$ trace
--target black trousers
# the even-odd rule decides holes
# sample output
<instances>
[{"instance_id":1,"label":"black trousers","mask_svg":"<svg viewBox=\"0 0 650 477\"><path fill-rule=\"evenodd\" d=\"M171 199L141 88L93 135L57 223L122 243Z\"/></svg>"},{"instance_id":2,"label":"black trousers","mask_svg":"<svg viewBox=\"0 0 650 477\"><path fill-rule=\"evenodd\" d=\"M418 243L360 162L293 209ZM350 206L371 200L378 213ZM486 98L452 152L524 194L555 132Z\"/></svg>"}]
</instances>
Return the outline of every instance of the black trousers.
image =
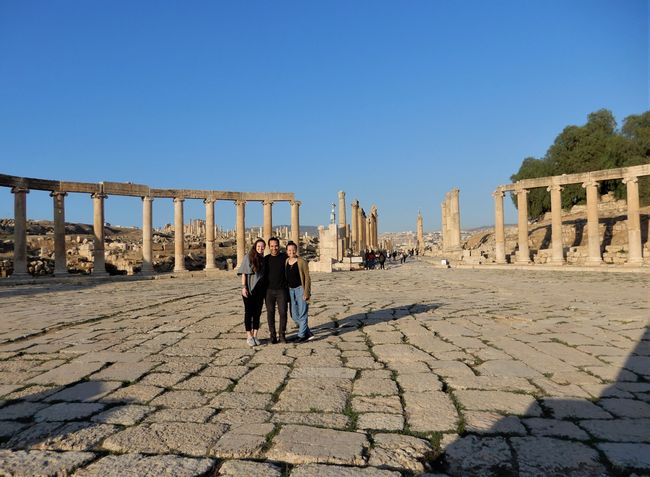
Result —
<instances>
[{"instance_id":1,"label":"black trousers","mask_svg":"<svg viewBox=\"0 0 650 477\"><path fill-rule=\"evenodd\" d=\"M260 323L260 318L265 296L265 291L260 287L256 287L250 292L248 297L242 296L244 304L244 323L246 332L259 329Z\"/></svg>"},{"instance_id":2,"label":"black trousers","mask_svg":"<svg viewBox=\"0 0 650 477\"><path fill-rule=\"evenodd\" d=\"M265 299L267 314L267 320L269 328L270 336L272 339L276 337L275 314L276 303L278 308L279 320L279 327L278 331L280 336L284 336L286 332L287 322L288 294L288 289L267 289Z\"/></svg>"}]
</instances>

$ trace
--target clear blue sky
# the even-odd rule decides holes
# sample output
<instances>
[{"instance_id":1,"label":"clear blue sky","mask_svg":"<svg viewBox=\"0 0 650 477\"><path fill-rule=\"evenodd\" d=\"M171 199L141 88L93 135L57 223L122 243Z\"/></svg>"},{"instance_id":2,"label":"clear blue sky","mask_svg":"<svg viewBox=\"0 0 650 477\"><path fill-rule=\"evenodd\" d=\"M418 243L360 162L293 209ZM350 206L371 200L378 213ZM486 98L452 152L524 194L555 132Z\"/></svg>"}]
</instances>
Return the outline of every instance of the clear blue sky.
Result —
<instances>
[{"instance_id":1,"label":"clear blue sky","mask_svg":"<svg viewBox=\"0 0 650 477\"><path fill-rule=\"evenodd\" d=\"M349 201L357 197L365 208L378 204L380 231L414 230L418 209L422 210L426 231L440 228L440 202L451 187L460 187L462 226L469 227L494 223L491 191L508 180L526 156L540 157L565 125L584 123L588 114L603 107L612 110L617 120L649 109L649 71L648 0L428 1L114 1L110 2L4 0L0 2L0 174L79 181L129 181L161 188L188 188L245 191L293 191L302 202L301 222L306 225L326 224L338 190L345 190ZM106 220L117 225L141 224L141 200L110 197L106 204ZM67 199L68 221L92 222L90 197L74 195ZM28 197L28 217L50 219L53 207L47 193L33 191ZM172 200L154 201L155 225L173 221ZM216 208L218 224L233 227L234 205L220 202ZM4 187L0 191L0 218L13 216L13 198ZM204 207L197 200L186 202L186 219L204 216ZM247 224L261 224L261 204L247 206ZM290 223L289 205L274 207L274 223ZM515 212L508 200L507 221L515 222Z\"/></svg>"}]
</instances>

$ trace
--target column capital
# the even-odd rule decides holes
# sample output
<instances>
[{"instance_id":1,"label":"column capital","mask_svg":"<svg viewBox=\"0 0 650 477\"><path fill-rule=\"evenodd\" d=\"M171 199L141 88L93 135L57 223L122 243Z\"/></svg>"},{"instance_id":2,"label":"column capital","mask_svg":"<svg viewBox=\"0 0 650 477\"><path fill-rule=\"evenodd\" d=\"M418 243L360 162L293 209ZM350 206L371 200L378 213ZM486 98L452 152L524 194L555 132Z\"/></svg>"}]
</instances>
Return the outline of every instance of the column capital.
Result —
<instances>
[{"instance_id":1,"label":"column capital","mask_svg":"<svg viewBox=\"0 0 650 477\"><path fill-rule=\"evenodd\" d=\"M631 183L638 183L638 177L636 176L627 176L622 179L622 181L624 184Z\"/></svg>"},{"instance_id":2,"label":"column capital","mask_svg":"<svg viewBox=\"0 0 650 477\"><path fill-rule=\"evenodd\" d=\"M515 195L519 195L523 193L524 197L530 192L529 189L523 188L518 188L520 189L516 189L513 191Z\"/></svg>"},{"instance_id":3,"label":"column capital","mask_svg":"<svg viewBox=\"0 0 650 477\"><path fill-rule=\"evenodd\" d=\"M96 193L92 193L91 196L94 199L98 198L100 199L104 199L108 198L108 195L102 192L98 192Z\"/></svg>"},{"instance_id":4,"label":"column capital","mask_svg":"<svg viewBox=\"0 0 650 477\"><path fill-rule=\"evenodd\" d=\"M174 197L173 200L174 203L179 203L180 201L180 203L184 202L185 198L183 197Z\"/></svg>"},{"instance_id":5,"label":"column capital","mask_svg":"<svg viewBox=\"0 0 650 477\"><path fill-rule=\"evenodd\" d=\"M346 195L344 191L339 191L338 194L339 199L345 198L345 194Z\"/></svg>"},{"instance_id":6,"label":"column capital","mask_svg":"<svg viewBox=\"0 0 650 477\"><path fill-rule=\"evenodd\" d=\"M495 198L503 198L505 195L504 191L500 189L498 189L491 193L491 195Z\"/></svg>"},{"instance_id":7,"label":"column capital","mask_svg":"<svg viewBox=\"0 0 650 477\"><path fill-rule=\"evenodd\" d=\"M356 200L352 202L351 205L354 208L358 208L359 206L359 202L360 201Z\"/></svg>"},{"instance_id":8,"label":"column capital","mask_svg":"<svg viewBox=\"0 0 650 477\"><path fill-rule=\"evenodd\" d=\"M205 198L203 201L204 204L213 204L217 202L217 199L211 198Z\"/></svg>"},{"instance_id":9,"label":"column capital","mask_svg":"<svg viewBox=\"0 0 650 477\"><path fill-rule=\"evenodd\" d=\"M591 187L596 187L599 185L598 181L591 179L590 179L582 183L582 187L586 189L586 188Z\"/></svg>"},{"instance_id":10,"label":"column capital","mask_svg":"<svg viewBox=\"0 0 650 477\"><path fill-rule=\"evenodd\" d=\"M242 206L246 204L246 200L235 200L234 203L237 206Z\"/></svg>"},{"instance_id":11,"label":"column capital","mask_svg":"<svg viewBox=\"0 0 650 477\"><path fill-rule=\"evenodd\" d=\"M68 195L68 193L63 191L51 191L50 196L51 197L64 197Z\"/></svg>"},{"instance_id":12,"label":"column capital","mask_svg":"<svg viewBox=\"0 0 650 477\"><path fill-rule=\"evenodd\" d=\"M11 193L20 193L24 192L25 193L29 193L30 190L26 187L22 186L15 186L11 188Z\"/></svg>"},{"instance_id":13,"label":"column capital","mask_svg":"<svg viewBox=\"0 0 650 477\"><path fill-rule=\"evenodd\" d=\"M154 200L154 198L150 196L145 196L141 197L141 199L144 203L144 201L148 201L153 202Z\"/></svg>"},{"instance_id":14,"label":"column capital","mask_svg":"<svg viewBox=\"0 0 650 477\"><path fill-rule=\"evenodd\" d=\"M291 206L298 206L298 208L301 204L301 201L295 201L295 200L290 202Z\"/></svg>"},{"instance_id":15,"label":"column capital","mask_svg":"<svg viewBox=\"0 0 650 477\"><path fill-rule=\"evenodd\" d=\"M268 199L266 199L262 201L263 205L271 205L271 206L273 205L275 201Z\"/></svg>"},{"instance_id":16,"label":"column capital","mask_svg":"<svg viewBox=\"0 0 650 477\"><path fill-rule=\"evenodd\" d=\"M564 189L561 185L557 184L551 184L545 189L549 192L556 191L556 192L560 192Z\"/></svg>"}]
</instances>

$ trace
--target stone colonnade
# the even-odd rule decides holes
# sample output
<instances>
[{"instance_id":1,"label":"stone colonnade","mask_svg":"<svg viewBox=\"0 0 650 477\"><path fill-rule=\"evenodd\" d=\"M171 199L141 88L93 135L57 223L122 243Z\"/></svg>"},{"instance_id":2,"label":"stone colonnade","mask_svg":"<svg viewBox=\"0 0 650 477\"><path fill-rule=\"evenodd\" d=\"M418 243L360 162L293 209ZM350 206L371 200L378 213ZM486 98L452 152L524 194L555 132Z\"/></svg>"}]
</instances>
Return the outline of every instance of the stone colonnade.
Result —
<instances>
[{"instance_id":1,"label":"stone colonnade","mask_svg":"<svg viewBox=\"0 0 650 477\"><path fill-rule=\"evenodd\" d=\"M349 237L347 240L347 248L351 249L353 254L357 255L363 253L368 249L378 250L379 246L379 215L377 211L377 206L373 204L370 210L370 215L366 215L366 211L361 206L358 200L352 201L352 214ZM345 192L339 192L339 210L345 210ZM339 230L347 230L347 224L343 224L340 217L343 215L345 221L345 215L339 212ZM341 202L341 194L343 194L343 202Z\"/></svg>"},{"instance_id":2,"label":"stone colonnade","mask_svg":"<svg viewBox=\"0 0 650 477\"><path fill-rule=\"evenodd\" d=\"M142 274L153 274L152 244L153 240L152 213L154 199L173 199L174 205L175 240L175 272L185 271L184 256L184 231L183 202L188 199L200 199L205 203L206 217L206 269L216 269L214 261L214 205L217 200L233 201L236 207L237 241L237 262L241 262L246 251L245 234L245 207L247 202L262 202L264 210L263 236L267 240L271 236L272 224L272 205L276 202L289 202L291 206L291 239L299 245L299 209L301 202L295 200L293 193L258 193L192 190L154 189L144 185L111 182L91 183L69 182L27 178L0 174L0 187L9 187L14 195L14 267L13 278L29 277L27 270L27 195L30 190L50 190L53 201L55 268L55 275L66 275L65 216L65 197L70 193L87 193L91 195L93 205L94 259L93 275L105 277L104 214L105 199L112 195L141 197L143 209L143 242L142 251L143 257Z\"/></svg>"},{"instance_id":3,"label":"stone colonnade","mask_svg":"<svg viewBox=\"0 0 650 477\"><path fill-rule=\"evenodd\" d=\"M443 251L457 251L461 250L461 234L460 219L459 196L459 189L455 188L446 194L444 200L441 204L442 229L442 237Z\"/></svg>"},{"instance_id":4,"label":"stone colonnade","mask_svg":"<svg viewBox=\"0 0 650 477\"><path fill-rule=\"evenodd\" d=\"M417 247L419 254L423 254L424 250L424 242L423 221L423 217L420 210L418 211L416 231L417 231Z\"/></svg>"},{"instance_id":5,"label":"stone colonnade","mask_svg":"<svg viewBox=\"0 0 650 477\"><path fill-rule=\"evenodd\" d=\"M522 180L515 183L498 187L493 194L495 202L495 254L497 263L506 263L504 214L503 199L506 191L516 194L518 209L518 251L516 255L515 263L526 264L531 262L528 240L528 220L527 195L530 190L536 188L544 188L550 193L551 205L551 264L561 265L565 263L564 246L562 239L562 220L561 193L564 185L581 184L586 191L587 209L587 265L602 265L601 242L599 231L598 200L599 202L598 188L600 181L621 179L626 186L627 194L628 265L643 265L639 201L638 177L650 176L650 163L645 165L596 171L591 172Z\"/></svg>"}]
</instances>

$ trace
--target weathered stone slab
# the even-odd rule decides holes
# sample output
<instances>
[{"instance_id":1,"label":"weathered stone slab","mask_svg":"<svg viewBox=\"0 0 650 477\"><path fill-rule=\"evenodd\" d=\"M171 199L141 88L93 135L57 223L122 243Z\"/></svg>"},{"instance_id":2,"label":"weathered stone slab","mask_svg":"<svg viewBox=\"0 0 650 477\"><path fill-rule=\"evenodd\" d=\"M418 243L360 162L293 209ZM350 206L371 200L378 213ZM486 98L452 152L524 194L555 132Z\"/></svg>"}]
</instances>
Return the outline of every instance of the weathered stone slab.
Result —
<instances>
[{"instance_id":1,"label":"weathered stone slab","mask_svg":"<svg viewBox=\"0 0 650 477\"><path fill-rule=\"evenodd\" d=\"M389 413L402 414L402 405L398 396L352 396L352 407L355 412L360 413L376 412L383 413Z\"/></svg>"},{"instance_id":2,"label":"weathered stone slab","mask_svg":"<svg viewBox=\"0 0 650 477\"><path fill-rule=\"evenodd\" d=\"M275 392L283 383L290 369L286 366L263 364L255 368L240 379L234 390L237 392L248 392L271 393Z\"/></svg>"},{"instance_id":3,"label":"weathered stone slab","mask_svg":"<svg viewBox=\"0 0 650 477\"><path fill-rule=\"evenodd\" d=\"M210 398L196 391L167 391L150 401L152 406L160 406L172 408L187 409L197 408L204 406L209 402Z\"/></svg>"},{"instance_id":4,"label":"weathered stone slab","mask_svg":"<svg viewBox=\"0 0 650 477\"><path fill-rule=\"evenodd\" d=\"M479 365L476 369L481 375L494 376L506 376L526 378L541 377L541 373L527 366L522 362L514 360L492 360Z\"/></svg>"},{"instance_id":5,"label":"weathered stone slab","mask_svg":"<svg viewBox=\"0 0 650 477\"><path fill-rule=\"evenodd\" d=\"M626 443L601 443L596 446L603 452L614 467L621 470L640 469L647 472L650 468L650 444Z\"/></svg>"},{"instance_id":6,"label":"weathered stone slab","mask_svg":"<svg viewBox=\"0 0 650 477\"><path fill-rule=\"evenodd\" d=\"M119 389L105 397L101 398L101 402L112 403L118 402L147 404L147 403L160 394L164 392L164 389L159 387L146 385L136 384Z\"/></svg>"},{"instance_id":7,"label":"weathered stone slab","mask_svg":"<svg viewBox=\"0 0 650 477\"><path fill-rule=\"evenodd\" d=\"M267 459L282 461L294 464L309 463L325 463L355 465L365 465L363 454L368 445L368 441L362 434L303 426L291 425L285 425L274 438L272 447L267 453Z\"/></svg>"},{"instance_id":8,"label":"weathered stone slab","mask_svg":"<svg viewBox=\"0 0 650 477\"><path fill-rule=\"evenodd\" d=\"M205 376L195 376L184 381L178 383L172 386L174 390L186 390L199 391L209 393L217 393L225 390L233 384L231 380L226 378L222 378Z\"/></svg>"},{"instance_id":9,"label":"weathered stone slab","mask_svg":"<svg viewBox=\"0 0 650 477\"><path fill-rule=\"evenodd\" d=\"M465 419L465 431L480 434L497 434L526 435L527 431L516 416L505 416L491 412L469 411L464 411L463 415Z\"/></svg>"},{"instance_id":10,"label":"weathered stone slab","mask_svg":"<svg viewBox=\"0 0 650 477\"><path fill-rule=\"evenodd\" d=\"M227 424L232 428L250 424L259 424L269 422L272 416L271 412L259 409L226 409L213 416L210 422Z\"/></svg>"},{"instance_id":11,"label":"weathered stone slab","mask_svg":"<svg viewBox=\"0 0 650 477\"><path fill-rule=\"evenodd\" d=\"M194 456L201 456L206 455L208 451L227 430L229 426L222 424L176 423L154 423L150 424L141 424L137 426L128 428L110 437L104 441L102 447L110 451L122 453L131 453L136 452L140 453L155 454L181 453Z\"/></svg>"},{"instance_id":12,"label":"weathered stone slab","mask_svg":"<svg viewBox=\"0 0 650 477\"><path fill-rule=\"evenodd\" d=\"M241 366L208 366L205 370L201 371L200 375L205 376L217 377L234 380L238 380L243 376L249 371L249 367L239 365Z\"/></svg>"},{"instance_id":13,"label":"weathered stone slab","mask_svg":"<svg viewBox=\"0 0 650 477\"><path fill-rule=\"evenodd\" d=\"M428 441L410 436L394 434L375 434L373 437L374 441L374 445L370 452L368 464L372 466L397 469L410 471L416 473L421 473L425 471L424 463L433 457L433 449Z\"/></svg>"},{"instance_id":14,"label":"weathered stone slab","mask_svg":"<svg viewBox=\"0 0 650 477\"><path fill-rule=\"evenodd\" d=\"M490 411L495 411L517 415L536 416L540 416L542 411L533 396L499 391L478 391L463 390L453 392L464 408L469 410Z\"/></svg>"},{"instance_id":15,"label":"weathered stone slab","mask_svg":"<svg viewBox=\"0 0 650 477\"><path fill-rule=\"evenodd\" d=\"M22 402L8 405L0 408L0 420L11 420L22 419L30 417L48 406L48 405L42 403Z\"/></svg>"},{"instance_id":16,"label":"weathered stone slab","mask_svg":"<svg viewBox=\"0 0 650 477\"><path fill-rule=\"evenodd\" d=\"M449 474L456 476L487 476L516 475L511 451L505 439L501 437L479 437L472 435L457 439L445 446L445 460L447 464Z\"/></svg>"},{"instance_id":17,"label":"weathered stone slab","mask_svg":"<svg viewBox=\"0 0 650 477\"><path fill-rule=\"evenodd\" d=\"M272 394L251 393L229 392L225 392L216 396L208 406L220 409L228 409L232 408L237 409L265 409L271 402L272 398Z\"/></svg>"},{"instance_id":18,"label":"weathered stone slab","mask_svg":"<svg viewBox=\"0 0 650 477\"><path fill-rule=\"evenodd\" d=\"M190 374L186 373L166 373L152 372L142 378L138 382L138 384L155 386L165 388L169 388L173 386L179 382L185 379Z\"/></svg>"},{"instance_id":19,"label":"weathered stone slab","mask_svg":"<svg viewBox=\"0 0 650 477\"><path fill-rule=\"evenodd\" d=\"M354 356L346 359L346 365L348 368L361 370L366 369L372 370L373 369L380 369L384 366L371 357L361 356Z\"/></svg>"},{"instance_id":20,"label":"weathered stone slab","mask_svg":"<svg viewBox=\"0 0 650 477\"><path fill-rule=\"evenodd\" d=\"M291 474L291 477L400 477L400 473L396 471L383 470L372 467L358 468L360 467L346 467L333 465L313 464L307 464L295 467Z\"/></svg>"},{"instance_id":21,"label":"weathered stone slab","mask_svg":"<svg viewBox=\"0 0 650 477\"><path fill-rule=\"evenodd\" d=\"M396 383L390 379L361 378L355 381L353 386L352 393L356 395L397 395L398 391Z\"/></svg>"},{"instance_id":22,"label":"weathered stone slab","mask_svg":"<svg viewBox=\"0 0 650 477\"><path fill-rule=\"evenodd\" d=\"M226 477L281 477L282 473L281 469L273 464L247 461L231 460L223 463L219 469L219 476Z\"/></svg>"},{"instance_id":23,"label":"weathered stone slab","mask_svg":"<svg viewBox=\"0 0 650 477\"><path fill-rule=\"evenodd\" d=\"M605 411L600 407L587 400L571 399L543 399L542 402L544 406L550 409L554 417L560 419L572 418L581 419L605 419L612 418L611 414Z\"/></svg>"},{"instance_id":24,"label":"weathered stone slab","mask_svg":"<svg viewBox=\"0 0 650 477\"><path fill-rule=\"evenodd\" d=\"M456 429L458 417L456 409L448 395L442 392L435 391L426 393L413 393L409 392L404 394L405 408L406 419L411 429L417 432L443 432L452 431Z\"/></svg>"},{"instance_id":25,"label":"weathered stone slab","mask_svg":"<svg viewBox=\"0 0 650 477\"><path fill-rule=\"evenodd\" d=\"M216 411L210 407L199 407L201 408L185 409L172 408L166 409L161 409L147 416L145 420L147 422L191 422L202 423L207 422Z\"/></svg>"},{"instance_id":26,"label":"weathered stone slab","mask_svg":"<svg viewBox=\"0 0 650 477\"><path fill-rule=\"evenodd\" d=\"M110 424L117 424L125 426L130 426L135 424L142 420L147 415L155 410L154 407L135 404L130 404L128 405L120 406L111 408L99 414L92 417L91 420L95 422Z\"/></svg>"},{"instance_id":27,"label":"weathered stone slab","mask_svg":"<svg viewBox=\"0 0 650 477\"><path fill-rule=\"evenodd\" d=\"M397 378L397 382L404 392L425 392L438 391L442 390L442 384L435 374L430 373L399 374Z\"/></svg>"},{"instance_id":28,"label":"weathered stone slab","mask_svg":"<svg viewBox=\"0 0 650 477\"><path fill-rule=\"evenodd\" d=\"M236 427L223 435L213 447L210 451L210 455L222 458L233 458L237 459L248 458L257 458L262 457L262 449L266 442L266 436L274 430L274 424L264 424L256 423L254 424L246 424Z\"/></svg>"},{"instance_id":29,"label":"weathered stone slab","mask_svg":"<svg viewBox=\"0 0 650 477\"><path fill-rule=\"evenodd\" d=\"M276 412L271 419L272 422L284 424L296 424L310 426L322 427L336 429L346 429L349 424L349 418L343 414L329 413L299 412Z\"/></svg>"},{"instance_id":30,"label":"weathered stone slab","mask_svg":"<svg viewBox=\"0 0 650 477\"><path fill-rule=\"evenodd\" d=\"M584 444L545 437L514 437L511 441L518 462L520 475L535 477L545 477L551 475L569 475L577 477L591 477L600 476L605 477L608 473L599 461L597 452Z\"/></svg>"},{"instance_id":31,"label":"weathered stone slab","mask_svg":"<svg viewBox=\"0 0 650 477\"><path fill-rule=\"evenodd\" d=\"M342 378L351 380L355 378L356 370L344 367L316 368L303 367L299 368L296 368L291 371L290 378Z\"/></svg>"},{"instance_id":32,"label":"weathered stone slab","mask_svg":"<svg viewBox=\"0 0 650 477\"><path fill-rule=\"evenodd\" d=\"M0 439L4 440L8 439L22 430L27 427L27 424L14 421L0 421Z\"/></svg>"},{"instance_id":33,"label":"weathered stone slab","mask_svg":"<svg viewBox=\"0 0 650 477\"><path fill-rule=\"evenodd\" d=\"M46 372L30 379L28 382L36 384L44 384L67 385L80 380L85 377L95 372L104 366L104 362L93 362L91 363L68 363Z\"/></svg>"},{"instance_id":34,"label":"weathered stone slab","mask_svg":"<svg viewBox=\"0 0 650 477\"><path fill-rule=\"evenodd\" d=\"M421 362L429 362L432 358L430 355L408 344L382 344L371 347L373 351L380 361L389 363L392 362L407 363L420 361Z\"/></svg>"},{"instance_id":35,"label":"weathered stone slab","mask_svg":"<svg viewBox=\"0 0 650 477\"><path fill-rule=\"evenodd\" d=\"M119 363L116 363L94 374L90 377L91 379L107 381L116 381L131 382L135 381L142 376L158 365L157 362L123 362Z\"/></svg>"},{"instance_id":36,"label":"weathered stone slab","mask_svg":"<svg viewBox=\"0 0 650 477\"><path fill-rule=\"evenodd\" d=\"M36 449L70 451L86 451L97 450L99 443L109 436L118 432L119 428L113 425L97 424L89 422L70 422L58 428L37 442L33 442L29 447Z\"/></svg>"},{"instance_id":37,"label":"weathered stone slab","mask_svg":"<svg viewBox=\"0 0 650 477\"><path fill-rule=\"evenodd\" d=\"M399 431L403 429L404 425L404 417L400 414L374 413L363 413L358 416L357 424L357 428L368 430L392 430Z\"/></svg>"},{"instance_id":38,"label":"weathered stone slab","mask_svg":"<svg viewBox=\"0 0 650 477\"><path fill-rule=\"evenodd\" d=\"M20 477L68 475L74 469L94 459L95 454L87 452L70 452L62 453L46 451L42 451L0 450L0 474L3 475Z\"/></svg>"},{"instance_id":39,"label":"weathered stone slab","mask_svg":"<svg viewBox=\"0 0 650 477\"><path fill-rule=\"evenodd\" d=\"M314 411L339 413L343 412L352 384L350 380L338 378L324 378L302 379L289 380L278 401L272 408L276 411L288 411L309 412Z\"/></svg>"},{"instance_id":40,"label":"weathered stone slab","mask_svg":"<svg viewBox=\"0 0 650 477\"><path fill-rule=\"evenodd\" d=\"M171 455L149 456L138 454L125 454L123 455L111 455L104 457L84 468L77 471L74 475L78 477L150 477L163 476L186 477L197 477L205 475L215 466L214 460L206 458L198 459Z\"/></svg>"},{"instance_id":41,"label":"weathered stone slab","mask_svg":"<svg viewBox=\"0 0 650 477\"><path fill-rule=\"evenodd\" d=\"M78 384L51 395L44 399L46 401L70 401L83 402L94 401L114 391L123 385L121 382L100 381L86 381Z\"/></svg>"},{"instance_id":42,"label":"weathered stone slab","mask_svg":"<svg viewBox=\"0 0 650 477\"><path fill-rule=\"evenodd\" d=\"M35 414L34 419L36 422L51 421L65 421L82 419L92 415L100 411L106 407L102 404L96 403L56 403L42 410Z\"/></svg>"},{"instance_id":43,"label":"weathered stone slab","mask_svg":"<svg viewBox=\"0 0 650 477\"><path fill-rule=\"evenodd\" d=\"M615 419L610 420L584 420L580 421L579 425L597 439L606 441L623 442L641 442L650 443L650 419Z\"/></svg>"},{"instance_id":44,"label":"weathered stone slab","mask_svg":"<svg viewBox=\"0 0 650 477\"><path fill-rule=\"evenodd\" d=\"M605 410L618 417L627 418L650 418L650 404L642 401L629 399L600 399L597 404L605 409Z\"/></svg>"}]
</instances>

